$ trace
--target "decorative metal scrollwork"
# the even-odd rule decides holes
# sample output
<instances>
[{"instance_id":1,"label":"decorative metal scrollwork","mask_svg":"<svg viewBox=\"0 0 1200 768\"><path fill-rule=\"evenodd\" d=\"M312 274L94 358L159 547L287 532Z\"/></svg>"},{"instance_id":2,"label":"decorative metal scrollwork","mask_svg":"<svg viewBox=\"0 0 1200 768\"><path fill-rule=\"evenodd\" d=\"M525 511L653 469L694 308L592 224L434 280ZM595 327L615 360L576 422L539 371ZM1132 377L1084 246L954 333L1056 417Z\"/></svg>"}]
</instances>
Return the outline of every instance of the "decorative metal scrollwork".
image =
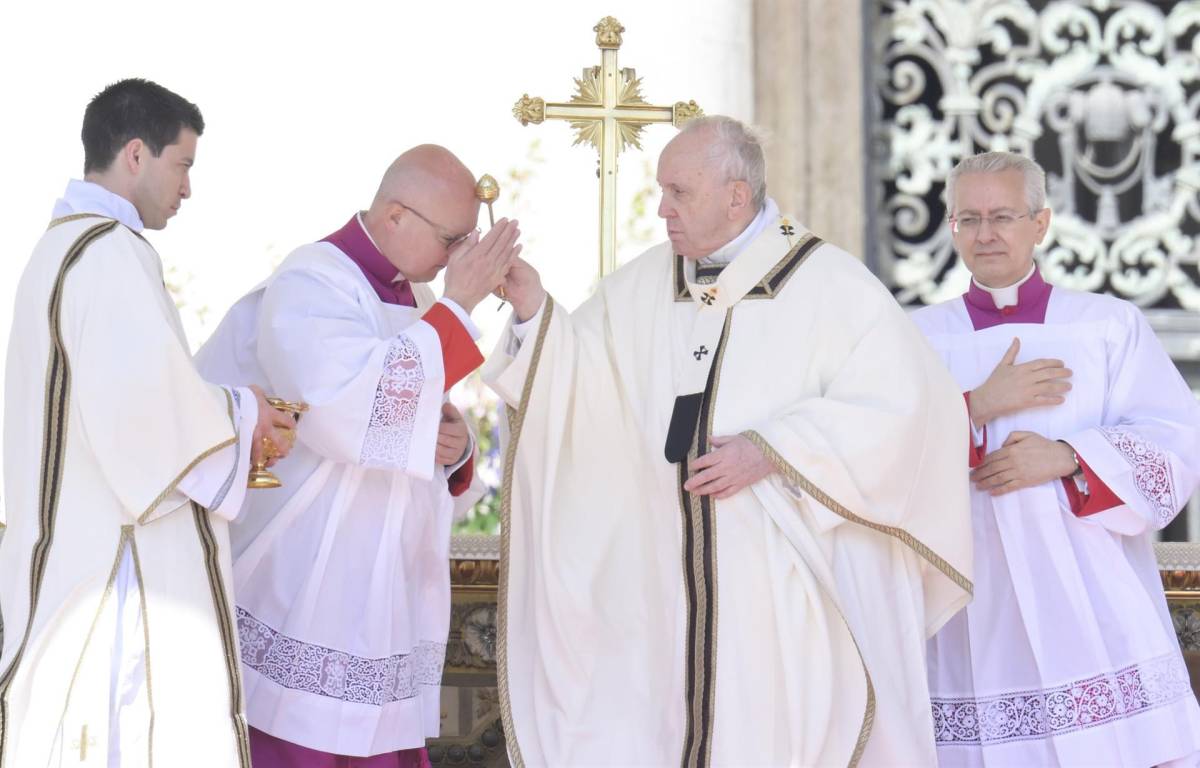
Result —
<instances>
[{"instance_id":1,"label":"decorative metal scrollwork","mask_svg":"<svg viewBox=\"0 0 1200 768\"><path fill-rule=\"evenodd\" d=\"M984 150L1008 149L1032 156L1047 169L1052 224L1043 248L1042 268L1050 281L1069 288L1112 293L1148 308L1200 310L1200 2L1147 2L1128 0L1061 0L1052 3L1017 0L883 0L872 24L874 127L873 174L881 210L876 235L881 269L903 303L934 303L963 291L968 276L953 254L942 197L945 177L959 158Z\"/></svg>"}]
</instances>

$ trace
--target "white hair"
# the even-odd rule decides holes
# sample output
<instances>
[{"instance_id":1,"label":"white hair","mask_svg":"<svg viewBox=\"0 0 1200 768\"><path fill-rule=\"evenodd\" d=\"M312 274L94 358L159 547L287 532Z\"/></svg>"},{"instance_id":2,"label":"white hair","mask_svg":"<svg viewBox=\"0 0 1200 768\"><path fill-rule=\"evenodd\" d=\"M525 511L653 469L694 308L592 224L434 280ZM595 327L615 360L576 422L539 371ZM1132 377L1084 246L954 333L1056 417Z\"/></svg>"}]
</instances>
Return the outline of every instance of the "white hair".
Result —
<instances>
[{"instance_id":1,"label":"white hair","mask_svg":"<svg viewBox=\"0 0 1200 768\"><path fill-rule=\"evenodd\" d=\"M743 181L750 187L754 209L761 208L766 199L766 175L764 155L761 141L757 133L744 123L728 116L713 115L692 119L685 123L679 134L690 134L704 130L710 131L713 138L710 149L709 158L723 174L726 182Z\"/></svg>"},{"instance_id":2,"label":"white hair","mask_svg":"<svg viewBox=\"0 0 1200 768\"><path fill-rule=\"evenodd\" d=\"M958 179L965 174L990 173L999 173L1009 171L1020 171L1024 179L1025 198L1030 214L1044 209L1046 201L1046 191L1045 172L1039 164L1030 158L1016 153L1004 151L992 151L969 156L960 161L950 173L946 181L946 203L948 214L953 215L955 187Z\"/></svg>"}]
</instances>

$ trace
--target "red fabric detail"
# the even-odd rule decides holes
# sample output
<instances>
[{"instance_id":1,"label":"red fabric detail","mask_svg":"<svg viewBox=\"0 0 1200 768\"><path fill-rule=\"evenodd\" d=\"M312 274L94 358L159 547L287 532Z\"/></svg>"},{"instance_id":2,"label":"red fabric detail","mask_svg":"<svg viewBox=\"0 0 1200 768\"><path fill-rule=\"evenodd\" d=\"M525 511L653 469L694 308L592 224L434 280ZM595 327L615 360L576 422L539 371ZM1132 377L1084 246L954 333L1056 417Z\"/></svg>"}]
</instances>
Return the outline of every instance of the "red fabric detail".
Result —
<instances>
[{"instance_id":1,"label":"red fabric detail","mask_svg":"<svg viewBox=\"0 0 1200 768\"><path fill-rule=\"evenodd\" d=\"M252 763L255 768L432 768L427 752L423 747L396 751L368 757L358 757L339 755L323 752L285 741L250 726L249 735Z\"/></svg>"},{"instance_id":2,"label":"red fabric detail","mask_svg":"<svg viewBox=\"0 0 1200 768\"><path fill-rule=\"evenodd\" d=\"M968 391L963 393L963 395L967 408L969 424L968 425L968 450L969 468L974 469L982 463L987 451L987 427L985 424L982 430L983 442L979 447L974 444L974 438L972 426L970 422L970 392Z\"/></svg>"},{"instance_id":3,"label":"red fabric detail","mask_svg":"<svg viewBox=\"0 0 1200 768\"><path fill-rule=\"evenodd\" d=\"M483 364L484 360L469 332L458 319L454 312L441 303L436 303L422 316L423 320L431 325L437 332L442 349L446 391Z\"/></svg>"},{"instance_id":4,"label":"red fabric detail","mask_svg":"<svg viewBox=\"0 0 1200 768\"><path fill-rule=\"evenodd\" d=\"M1008 306L1001 308L1000 312L1004 316L1009 316L1015 313L1018 309L1014 306Z\"/></svg>"},{"instance_id":5,"label":"red fabric detail","mask_svg":"<svg viewBox=\"0 0 1200 768\"><path fill-rule=\"evenodd\" d=\"M473 455L448 478L448 486L451 496L457 497L463 494L469 487L473 478L474 457Z\"/></svg>"},{"instance_id":6,"label":"red fabric detail","mask_svg":"<svg viewBox=\"0 0 1200 768\"><path fill-rule=\"evenodd\" d=\"M1063 478L1072 507L1072 512L1078 517L1084 517L1116 507L1124 503L1100 478L1087 464L1083 458L1079 456L1079 461L1088 489L1088 494L1079 493L1073 478Z\"/></svg>"}]
</instances>

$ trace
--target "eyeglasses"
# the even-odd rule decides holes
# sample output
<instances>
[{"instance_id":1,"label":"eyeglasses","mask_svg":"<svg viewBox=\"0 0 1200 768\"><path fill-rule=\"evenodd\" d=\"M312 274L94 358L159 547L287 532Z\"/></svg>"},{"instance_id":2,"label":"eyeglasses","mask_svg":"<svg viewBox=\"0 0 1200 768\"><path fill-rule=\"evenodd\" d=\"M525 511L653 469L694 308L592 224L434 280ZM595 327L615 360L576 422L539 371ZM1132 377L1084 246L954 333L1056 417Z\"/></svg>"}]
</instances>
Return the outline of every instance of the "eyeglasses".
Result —
<instances>
[{"instance_id":1,"label":"eyeglasses","mask_svg":"<svg viewBox=\"0 0 1200 768\"><path fill-rule=\"evenodd\" d=\"M435 232L441 245L447 250L451 250L470 236L471 232L456 236L448 233L441 227L417 210L399 201L395 201L398 205L411 212L428 225Z\"/></svg>"},{"instance_id":2,"label":"eyeglasses","mask_svg":"<svg viewBox=\"0 0 1200 768\"><path fill-rule=\"evenodd\" d=\"M954 234L967 234L972 235L977 233L984 222L988 222L994 232L1007 233L1013 228L1018 220L1027 217L1031 219L1037 214L1032 211L1028 213L1018 214L1003 212L988 217L971 214L959 217L953 217L949 219Z\"/></svg>"}]
</instances>

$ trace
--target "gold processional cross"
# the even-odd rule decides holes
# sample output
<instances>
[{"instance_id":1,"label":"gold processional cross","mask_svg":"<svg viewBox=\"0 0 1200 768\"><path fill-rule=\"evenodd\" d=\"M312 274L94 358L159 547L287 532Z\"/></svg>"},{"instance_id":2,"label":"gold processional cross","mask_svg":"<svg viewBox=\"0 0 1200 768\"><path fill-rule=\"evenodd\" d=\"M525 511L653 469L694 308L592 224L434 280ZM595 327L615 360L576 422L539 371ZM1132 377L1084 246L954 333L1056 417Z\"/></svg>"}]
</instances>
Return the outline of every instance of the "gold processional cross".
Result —
<instances>
[{"instance_id":1,"label":"gold processional cross","mask_svg":"<svg viewBox=\"0 0 1200 768\"><path fill-rule=\"evenodd\" d=\"M641 80L632 68L618 69L617 55L625 29L614 17L604 17L593 29L602 55L602 65L584 69L581 78L575 79L576 91L568 103L547 103L542 99L524 94L513 108L513 114L522 125L539 124L548 119L568 120L576 133L575 145L588 142L599 151L600 205L600 278L616 269L616 207L617 156L629 145L641 150L639 139L644 126L654 123L670 123L679 128L687 120L704 115L695 101L677 102L672 106L655 106L647 103L641 95Z\"/></svg>"}]
</instances>

